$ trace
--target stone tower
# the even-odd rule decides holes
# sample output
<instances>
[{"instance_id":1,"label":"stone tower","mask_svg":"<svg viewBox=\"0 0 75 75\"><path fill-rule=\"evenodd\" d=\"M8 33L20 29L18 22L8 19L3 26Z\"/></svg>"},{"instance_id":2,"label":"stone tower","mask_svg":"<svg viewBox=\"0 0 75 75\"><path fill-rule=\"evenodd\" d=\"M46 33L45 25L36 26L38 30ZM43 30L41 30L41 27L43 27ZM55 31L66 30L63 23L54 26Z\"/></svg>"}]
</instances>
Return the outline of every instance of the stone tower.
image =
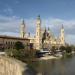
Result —
<instances>
[{"instance_id":1,"label":"stone tower","mask_svg":"<svg viewBox=\"0 0 75 75\"><path fill-rule=\"evenodd\" d=\"M20 26L20 37L23 38L25 37L25 24L23 19L22 22Z\"/></svg>"},{"instance_id":2,"label":"stone tower","mask_svg":"<svg viewBox=\"0 0 75 75\"><path fill-rule=\"evenodd\" d=\"M42 46L41 43L42 45L41 33L41 23L40 14L37 18L36 23L36 37L35 44L36 42L35 47L37 50L40 50Z\"/></svg>"},{"instance_id":3,"label":"stone tower","mask_svg":"<svg viewBox=\"0 0 75 75\"><path fill-rule=\"evenodd\" d=\"M63 45L64 47L65 43L64 32L64 28L62 24L61 33L60 39L61 41L61 45Z\"/></svg>"}]
</instances>

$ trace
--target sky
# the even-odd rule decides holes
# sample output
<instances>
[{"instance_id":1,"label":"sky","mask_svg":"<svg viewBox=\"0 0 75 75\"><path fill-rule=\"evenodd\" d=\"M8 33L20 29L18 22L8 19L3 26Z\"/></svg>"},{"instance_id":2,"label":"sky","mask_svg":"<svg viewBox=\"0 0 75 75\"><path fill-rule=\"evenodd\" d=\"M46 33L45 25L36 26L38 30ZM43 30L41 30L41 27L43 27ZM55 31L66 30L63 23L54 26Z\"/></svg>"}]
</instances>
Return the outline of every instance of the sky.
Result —
<instances>
[{"instance_id":1,"label":"sky","mask_svg":"<svg viewBox=\"0 0 75 75\"><path fill-rule=\"evenodd\" d=\"M26 30L27 34L29 32L33 35L35 34L36 20L37 16L40 15L42 22L42 28L49 27L50 27L51 31L53 32L55 36L59 37L60 33L61 26L62 24L64 25L65 33L65 41L70 44L75 44L75 0L0 0L0 35L6 35L19 36L20 28L21 20L24 19L25 21L26 26Z\"/></svg>"}]
</instances>

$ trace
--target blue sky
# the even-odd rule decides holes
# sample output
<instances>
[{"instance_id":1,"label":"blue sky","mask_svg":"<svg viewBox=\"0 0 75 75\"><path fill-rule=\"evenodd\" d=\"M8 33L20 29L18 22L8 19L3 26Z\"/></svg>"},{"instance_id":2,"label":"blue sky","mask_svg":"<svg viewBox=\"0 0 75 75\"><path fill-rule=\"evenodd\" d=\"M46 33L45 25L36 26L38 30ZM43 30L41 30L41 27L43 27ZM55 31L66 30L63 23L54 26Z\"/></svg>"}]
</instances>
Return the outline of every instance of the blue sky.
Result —
<instances>
[{"instance_id":1,"label":"blue sky","mask_svg":"<svg viewBox=\"0 0 75 75\"><path fill-rule=\"evenodd\" d=\"M19 36L19 27L21 23L21 19L24 18L25 20L25 22L27 26L26 29L27 27L27 32L31 32L33 34L35 33L35 29L36 23L35 24L36 17L40 14L42 21L42 27L47 26L45 27L50 27L50 28L55 35L59 36L60 34L61 23L62 24L64 24L65 32L65 36L66 34L65 38L68 43L75 44L75 0L0 0L0 34L3 35L11 35L15 36L15 35Z\"/></svg>"},{"instance_id":2,"label":"blue sky","mask_svg":"<svg viewBox=\"0 0 75 75\"><path fill-rule=\"evenodd\" d=\"M75 10L75 1L73 0L0 0L0 14L10 16L16 15L17 16L28 18L37 16L39 14L44 18L52 17L56 18L69 19L74 19L75 15L74 16ZM8 9L8 11L6 14L6 10Z\"/></svg>"}]
</instances>

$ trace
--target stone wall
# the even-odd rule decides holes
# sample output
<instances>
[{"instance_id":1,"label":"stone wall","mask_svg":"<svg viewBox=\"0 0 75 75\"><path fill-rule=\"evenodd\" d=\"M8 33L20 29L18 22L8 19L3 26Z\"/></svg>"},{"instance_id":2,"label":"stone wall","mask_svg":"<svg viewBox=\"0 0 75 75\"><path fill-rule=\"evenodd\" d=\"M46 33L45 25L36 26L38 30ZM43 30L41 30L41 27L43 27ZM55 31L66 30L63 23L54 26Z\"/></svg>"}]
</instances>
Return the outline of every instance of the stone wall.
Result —
<instances>
[{"instance_id":1,"label":"stone wall","mask_svg":"<svg viewBox=\"0 0 75 75\"><path fill-rule=\"evenodd\" d=\"M24 75L22 73L24 72L26 64L23 63L19 61L12 58L1 56L0 57L0 75Z\"/></svg>"}]
</instances>

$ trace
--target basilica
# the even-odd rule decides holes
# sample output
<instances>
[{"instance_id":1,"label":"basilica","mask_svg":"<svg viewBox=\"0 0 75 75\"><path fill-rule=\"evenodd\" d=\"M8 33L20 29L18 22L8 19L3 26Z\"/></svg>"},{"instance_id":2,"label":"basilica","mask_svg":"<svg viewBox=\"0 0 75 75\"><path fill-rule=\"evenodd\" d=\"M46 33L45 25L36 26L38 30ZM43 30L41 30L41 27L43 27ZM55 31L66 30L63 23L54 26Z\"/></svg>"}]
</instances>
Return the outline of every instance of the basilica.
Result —
<instances>
[{"instance_id":1,"label":"basilica","mask_svg":"<svg viewBox=\"0 0 75 75\"><path fill-rule=\"evenodd\" d=\"M31 37L29 33L29 36L26 36L26 30L25 32L26 28L25 30L26 26L26 24L25 24L23 19L21 26L20 24L20 37L22 38L26 38L30 40L30 44L31 42L33 44L33 48L37 50L39 50L45 48L49 49L53 46L60 47L61 46L65 46L65 42L64 33L64 28L62 24L61 26L59 38L55 38L53 34L53 32L52 34L50 28L46 29L45 27L44 31L41 27L41 19L39 15L36 19L36 32L35 37Z\"/></svg>"},{"instance_id":2,"label":"basilica","mask_svg":"<svg viewBox=\"0 0 75 75\"><path fill-rule=\"evenodd\" d=\"M41 24L41 19L39 15L36 19L36 30L35 37L31 37L30 33L29 35L27 35L26 30L26 25L23 19L22 23L21 21L20 28L20 36L19 37L9 36L4 35L0 35L0 50L9 49L14 49L14 46L15 42L19 41L23 43L26 49L26 50L30 50L31 48L31 44L32 46L32 48L36 50L40 50L45 48L48 49L49 49L53 46L60 47L61 46L65 46L64 30L63 24L61 27L60 34L59 38L55 38L53 34L53 32L52 34L50 28L46 29L45 27L44 31L41 26L42 22Z\"/></svg>"}]
</instances>

